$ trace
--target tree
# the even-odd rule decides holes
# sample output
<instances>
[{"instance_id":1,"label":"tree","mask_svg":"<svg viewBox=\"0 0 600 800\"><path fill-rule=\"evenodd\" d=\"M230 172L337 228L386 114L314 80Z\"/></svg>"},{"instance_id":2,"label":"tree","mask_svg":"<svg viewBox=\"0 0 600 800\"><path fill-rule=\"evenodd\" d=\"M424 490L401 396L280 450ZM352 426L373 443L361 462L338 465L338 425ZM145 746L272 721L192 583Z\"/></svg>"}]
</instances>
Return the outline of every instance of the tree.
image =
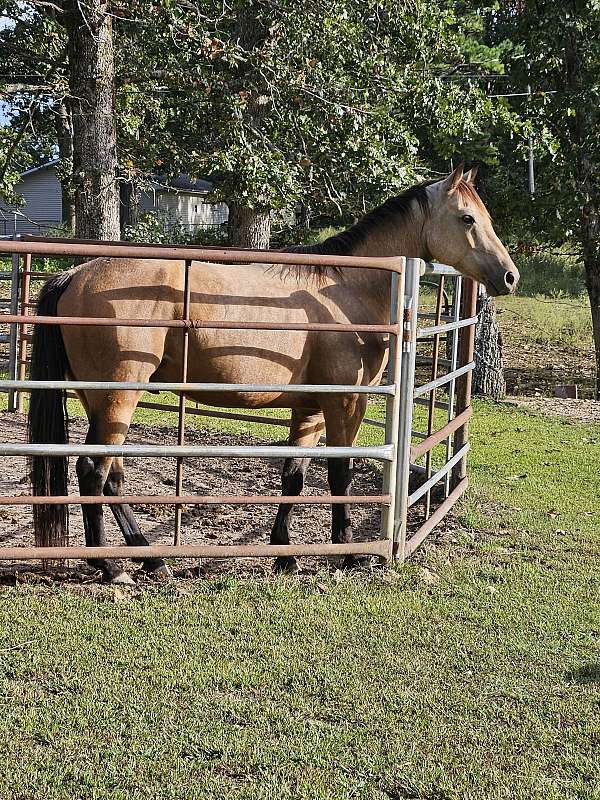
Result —
<instances>
[{"instance_id":1,"label":"tree","mask_svg":"<svg viewBox=\"0 0 600 800\"><path fill-rule=\"evenodd\" d=\"M241 244L266 242L270 216L289 218L300 208L305 219L313 210L338 217L357 215L429 172L431 163L445 171L449 157L484 140L491 121L506 113L479 88L468 83L459 72L464 59L453 10L447 3L340 0L310 0L301 4L287 0L274 4L258 0L239 1L229 6L207 1L201 8L162 5L155 14L152 29L130 23L126 34L136 38L152 35L145 50L145 72L158 78L145 84L146 97L162 96L159 140L179 143L169 149L176 161L185 152L187 171L215 179L215 198L230 204L232 241ZM135 4L131 17L149 19L152 4Z\"/></svg>"},{"instance_id":2,"label":"tree","mask_svg":"<svg viewBox=\"0 0 600 800\"><path fill-rule=\"evenodd\" d=\"M480 287L478 296L477 311L479 318L476 330L475 349L475 368L473 374L472 390L474 394L485 396L497 400L503 397L506 390L503 369L503 338L497 320L495 301Z\"/></svg>"},{"instance_id":3,"label":"tree","mask_svg":"<svg viewBox=\"0 0 600 800\"><path fill-rule=\"evenodd\" d=\"M506 55L507 92L523 92L528 83L532 88L532 94L522 112L524 125L535 133L537 173L536 195L524 219L535 227L547 240L562 244L566 241L574 242L581 250L585 269L587 290L590 302L597 366L596 393L600 398L600 136L600 88L597 81L600 70L600 5L594 0L566 0L562 3L538 0L530 3L511 2L500 12L489 12L488 18L491 34L511 43Z\"/></svg>"},{"instance_id":4,"label":"tree","mask_svg":"<svg viewBox=\"0 0 600 800\"><path fill-rule=\"evenodd\" d=\"M115 84L112 21L106 0L87 0L85 6L77 0L65 1L63 20L67 34L69 67L70 101L73 131L73 189L75 204L75 230L77 238L102 239L120 239L119 213L119 192L117 182L117 143L115 109Z\"/></svg>"},{"instance_id":5,"label":"tree","mask_svg":"<svg viewBox=\"0 0 600 800\"><path fill-rule=\"evenodd\" d=\"M64 100L73 117L74 141L93 135L84 151L101 150L101 162L84 164L90 182L93 170L104 172L107 187L117 180L131 184L133 192L158 168L165 175L181 171L214 179L213 199L226 201L231 209L231 241L243 245L267 244L271 219L290 220L300 208L304 222L314 213L351 219L434 170L445 172L452 157L460 155L495 162L499 148L489 140L494 125L505 133L512 121L505 103L493 101L472 77L472 56L481 53L465 33L480 18L450 0L327 0L277 0L237 0L229 4L208 0L200 4L132 0L124 9L95 0L89 7L95 32L84 46L88 61L101 60L101 81L94 87L78 68L71 43L69 86L64 90L66 73L59 58L53 58L48 103L40 107L43 113ZM15 22L32 42L25 53L14 41L23 70L35 55L44 53L42 30L48 29L61 46L87 34L73 16L89 6L65 0L55 2L13 2ZM112 134L104 128L110 106L109 30L114 28L115 112L119 162L117 173ZM99 111L97 122L84 132L80 88ZM83 152L75 153L74 193L85 196L80 174ZM92 46L101 31L104 49ZM30 83L24 99L36 93ZM34 74L38 87L44 75Z\"/></svg>"},{"instance_id":6,"label":"tree","mask_svg":"<svg viewBox=\"0 0 600 800\"><path fill-rule=\"evenodd\" d=\"M3 148L4 162L0 187L5 199L14 200L11 190L27 161L26 148L37 135L37 129L52 130L61 161L58 172L62 183L64 219L80 238L119 238L119 200L117 182L116 138L112 20L106 0L90 0L84 4L74 0L59 0L55 3L35 2L28 3L14 2L7 5L2 12L13 22L1 31L3 73L10 76L20 72L24 80L8 87L15 110L8 147Z\"/></svg>"}]
</instances>

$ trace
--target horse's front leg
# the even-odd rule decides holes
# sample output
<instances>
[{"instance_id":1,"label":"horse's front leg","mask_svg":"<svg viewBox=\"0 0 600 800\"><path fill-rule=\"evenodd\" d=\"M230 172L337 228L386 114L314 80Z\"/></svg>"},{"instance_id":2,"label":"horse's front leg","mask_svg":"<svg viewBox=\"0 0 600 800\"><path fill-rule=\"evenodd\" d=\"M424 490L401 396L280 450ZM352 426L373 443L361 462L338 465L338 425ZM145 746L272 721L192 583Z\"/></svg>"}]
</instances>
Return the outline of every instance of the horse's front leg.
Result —
<instances>
[{"instance_id":1,"label":"horse's front leg","mask_svg":"<svg viewBox=\"0 0 600 800\"><path fill-rule=\"evenodd\" d=\"M325 416L328 446L353 446L367 406L367 396L362 394L333 398L327 401L327 407L323 409ZM351 458L329 458L328 463L328 480L331 494L335 496L347 496L351 494L353 462ZM353 535L349 505L345 503L332 504L332 521L331 538L333 544L346 544L352 541ZM344 568L351 568L364 563L366 559L347 554L343 561Z\"/></svg>"},{"instance_id":2,"label":"horse's front leg","mask_svg":"<svg viewBox=\"0 0 600 800\"><path fill-rule=\"evenodd\" d=\"M292 417L288 444L295 446L313 447L318 441L324 429L323 414L294 409L292 413ZM310 462L310 458L289 458L285 460L282 475L282 496L297 496L301 494L304 484L304 479ZM289 526L295 505L288 503L282 503L279 507L271 533L270 540L271 544L280 545L289 544ZM274 567L276 571L291 572L297 571L297 563L295 558L290 556L281 556L276 559Z\"/></svg>"}]
</instances>

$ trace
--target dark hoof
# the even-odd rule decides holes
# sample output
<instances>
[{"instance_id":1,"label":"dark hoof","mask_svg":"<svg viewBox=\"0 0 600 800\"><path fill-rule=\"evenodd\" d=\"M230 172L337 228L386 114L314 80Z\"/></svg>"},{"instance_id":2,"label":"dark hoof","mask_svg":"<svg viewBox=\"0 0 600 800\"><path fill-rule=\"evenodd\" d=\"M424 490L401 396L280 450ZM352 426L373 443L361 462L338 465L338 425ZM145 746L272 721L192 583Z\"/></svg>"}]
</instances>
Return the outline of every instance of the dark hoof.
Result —
<instances>
[{"instance_id":1,"label":"dark hoof","mask_svg":"<svg viewBox=\"0 0 600 800\"><path fill-rule=\"evenodd\" d=\"M342 565L342 569L347 570L356 570L368 568L371 564L371 560L370 556L364 556L346 555L343 560Z\"/></svg>"},{"instance_id":2,"label":"dark hoof","mask_svg":"<svg viewBox=\"0 0 600 800\"><path fill-rule=\"evenodd\" d=\"M146 559L142 565L142 569L148 574L160 578L171 578L173 575L171 568L161 559Z\"/></svg>"},{"instance_id":3,"label":"dark hoof","mask_svg":"<svg viewBox=\"0 0 600 800\"><path fill-rule=\"evenodd\" d=\"M118 585L135 586L135 582L128 573L123 571L110 578L110 584Z\"/></svg>"},{"instance_id":4,"label":"dark hoof","mask_svg":"<svg viewBox=\"0 0 600 800\"><path fill-rule=\"evenodd\" d=\"M295 558L291 556L285 557L282 556L275 559L273 570L277 573L292 574L296 574L299 570L297 562Z\"/></svg>"}]
</instances>

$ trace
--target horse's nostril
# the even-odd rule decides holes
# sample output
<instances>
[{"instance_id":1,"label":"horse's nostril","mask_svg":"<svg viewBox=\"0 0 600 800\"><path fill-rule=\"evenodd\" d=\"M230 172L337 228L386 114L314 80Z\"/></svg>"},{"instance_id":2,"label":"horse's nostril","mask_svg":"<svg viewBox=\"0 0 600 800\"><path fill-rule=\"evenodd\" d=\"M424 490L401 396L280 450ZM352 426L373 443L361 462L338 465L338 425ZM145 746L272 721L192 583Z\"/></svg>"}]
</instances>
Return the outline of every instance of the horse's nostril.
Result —
<instances>
[{"instance_id":1,"label":"horse's nostril","mask_svg":"<svg viewBox=\"0 0 600 800\"><path fill-rule=\"evenodd\" d=\"M504 276L505 284L510 288L514 286L516 279L514 273L507 271Z\"/></svg>"}]
</instances>

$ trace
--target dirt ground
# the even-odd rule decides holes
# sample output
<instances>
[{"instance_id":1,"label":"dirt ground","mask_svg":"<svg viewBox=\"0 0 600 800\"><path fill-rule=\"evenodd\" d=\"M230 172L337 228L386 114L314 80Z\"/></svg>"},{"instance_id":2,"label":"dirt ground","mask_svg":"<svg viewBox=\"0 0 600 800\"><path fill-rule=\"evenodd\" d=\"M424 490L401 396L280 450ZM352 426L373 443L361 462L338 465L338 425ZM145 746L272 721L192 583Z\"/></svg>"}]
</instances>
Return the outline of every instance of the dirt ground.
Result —
<instances>
[{"instance_id":1,"label":"dirt ground","mask_svg":"<svg viewBox=\"0 0 600 800\"><path fill-rule=\"evenodd\" d=\"M538 397L522 397L508 398L504 403L508 405L513 405L524 410L550 417L556 417L581 423L600 424L600 401L581 399L563 399L540 396Z\"/></svg>"},{"instance_id":2,"label":"dirt ground","mask_svg":"<svg viewBox=\"0 0 600 800\"><path fill-rule=\"evenodd\" d=\"M183 494L211 495L278 494L280 490L280 473L283 460L235 459L186 459ZM275 512L275 506L211 506L184 506L182 521L182 544L230 544L267 543ZM175 459L141 458L125 460L126 494L174 494ZM292 524L291 543L329 541L331 512L329 506L297 506ZM32 516L31 507L1 506L0 511L0 562L2 547L33 545ZM174 527L174 506L133 506L142 531L151 543L171 544ZM29 494L25 457L3 457L0 478L0 496ZM377 538L380 524L380 508L375 506L353 506L352 515L356 541ZM381 492L381 474L374 462L357 460L355 464L353 492L357 494L377 494ZM203 560L201 570L213 572L271 572L271 560L243 560L224 562ZM175 443L176 429L169 427L151 427L133 424L127 443ZM191 429L187 433L187 444L217 445L250 444L254 441L248 436L207 433ZM0 417L0 440L17 442L26 440L26 422L22 415L3 413ZM328 494L325 460L314 460L310 466L304 494ZM80 506L72 506L70 513L70 544L85 545ZM104 513L108 544L123 545L123 538L107 506ZM85 429L83 420L71 420L70 431L72 443L84 441ZM323 559L302 559L302 568L314 571L328 563ZM177 574L197 571L197 561L177 562ZM71 459L69 493L78 493L74 459ZM78 575L92 577L94 573L81 562L71 562ZM20 569L31 570L31 566L22 564L17 567L5 561L0 573Z\"/></svg>"}]
</instances>

